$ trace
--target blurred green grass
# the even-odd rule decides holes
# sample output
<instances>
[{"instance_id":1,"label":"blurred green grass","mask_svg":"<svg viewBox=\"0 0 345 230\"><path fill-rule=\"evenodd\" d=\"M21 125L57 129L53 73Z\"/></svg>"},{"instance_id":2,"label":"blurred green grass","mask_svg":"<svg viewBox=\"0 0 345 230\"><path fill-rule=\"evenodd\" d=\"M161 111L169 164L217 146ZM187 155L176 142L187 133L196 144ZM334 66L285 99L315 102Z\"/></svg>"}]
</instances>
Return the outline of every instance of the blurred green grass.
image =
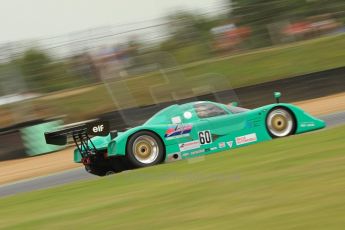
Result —
<instances>
[{"instance_id":1,"label":"blurred green grass","mask_svg":"<svg viewBox=\"0 0 345 230\"><path fill-rule=\"evenodd\" d=\"M345 151L345 125L337 128L280 139L191 160L162 165L133 171L90 181L79 182L64 186L0 199L0 229L7 229L208 229L343 229L345 222L344 216L345 210Z\"/></svg>"}]
</instances>

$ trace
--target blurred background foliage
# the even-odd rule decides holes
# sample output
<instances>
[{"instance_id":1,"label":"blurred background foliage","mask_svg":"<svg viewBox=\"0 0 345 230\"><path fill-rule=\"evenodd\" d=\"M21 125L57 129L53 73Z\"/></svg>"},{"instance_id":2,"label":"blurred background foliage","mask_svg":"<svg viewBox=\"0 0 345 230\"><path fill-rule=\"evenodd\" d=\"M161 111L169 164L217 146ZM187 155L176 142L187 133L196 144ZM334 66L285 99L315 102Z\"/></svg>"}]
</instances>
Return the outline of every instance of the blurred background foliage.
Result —
<instances>
[{"instance_id":1,"label":"blurred background foliage","mask_svg":"<svg viewBox=\"0 0 345 230\"><path fill-rule=\"evenodd\" d=\"M250 25L253 32L253 47L259 47L273 45L273 42L270 38L270 25L285 21L296 22L304 21L308 17L319 15L321 17L336 17L339 21L344 22L344 12L345 8L344 1L340 0L333 0L329 1L321 0L229 0L229 5L234 9L230 11L230 18L234 18L239 25Z\"/></svg>"},{"instance_id":2,"label":"blurred background foliage","mask_svg":"<svg viewBox=\"0 0 345 230\"><path fill-rule=\"evenodd\" d=\"M37 92L48 92L60 90L71 87L76 87L81 82L82 76L78 76L73 74L69 69L69 63L62 60L56 61L51 57L45 51L37 49L29 49L24 53L22 57L13 60L13 63L20 71L23 74L24 80L28 84L28 88L36 89Z\"/></svg>"}]
</instances>

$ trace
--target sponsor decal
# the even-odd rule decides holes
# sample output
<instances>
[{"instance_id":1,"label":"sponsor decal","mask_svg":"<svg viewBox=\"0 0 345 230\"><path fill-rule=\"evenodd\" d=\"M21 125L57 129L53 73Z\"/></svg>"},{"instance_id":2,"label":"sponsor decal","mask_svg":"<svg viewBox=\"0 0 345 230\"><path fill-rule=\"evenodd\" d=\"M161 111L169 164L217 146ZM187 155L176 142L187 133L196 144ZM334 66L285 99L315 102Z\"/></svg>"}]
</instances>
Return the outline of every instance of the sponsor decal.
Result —
<instances>
[{"instance_id":1,"label":"sponsor decal","mask_svg":"<svg viewBox=\"0 0 345 230\"><path fill-rule=\"evenodd\" d=\"M314 127L315 125L315 123L313 122L303 122L302 124L301 122L301 127Z\"/></svg>"},{"instance_id":2,"label":"sponsor decal","mask_svg":"<svg viewBox=\"0 0 345 230\"><path fill-rule=\"evenodd\" d=\"M176 116L178 117L174 117L171 119L173 124L178 124L182 123L181 118L180 116Z\"/></svg>"},{"instance_id":3,"label":"sponsor decal","mask_svg":"<svg viewBox=\"0 0 345 230\"><path fill-rule=\"evenodd\" d=\"M197 139L197 141L192 141L180 144L179 145L180 151L186 151L195 149L200 148L200 143Z\"/></svg>"},{"instance_id":4,"label":"sponsor decal","mask_svg":"<svg viewBox=\"0 0 345 230\"><path fill-rule=\"evenodd\" d=\"M190 155L194 155L198 154L203 153L206 151L203 149L198 150L190 153L192 154Z\"/></svg>"},{"instance_id":5,"label":"sponsor decal","mask_svg":"<svg viewBox=\"0 0 345 230\"><path fill-rule=\"evenodd\" d=\"M184 157L187 157L191 154L189 153L185 153L181 155Z\"/></svg>"},{"instance_id":6,"label":"sponsor decal","mask_svg":"<svg viewBox=\"0 0 345 230\"><path fill-rule=\"evenodd\" d=\"M235 140L237 145L241 145L257 141L257 138L256 133L251 133L253 134L243 135L245 136L236 137L236 139Z\"/></svg>"},{"instance_id":7,"label":"sponsor decal","mask_svg":"<svg viewBox=\"0 0 345 230\"><path fill-rule=\"evenodd\" d=\"M233 141L230 141L226 142L229 148L232 148L233 144Z\"/></svg>"},{"instance_id":8,"label":"sponsor decal","mask_svg":"<svg viewBox=\"0 0 345 230\"><path fill-rule=\"evenodd\" d=\"M199 140L201 145L205 144L209 144L212 143L211 133L210 130L205 130L207 131L200 131L198 134Z\"/></svg>"},{"instance_id":9,"label":"sponsor decal","mask_svg":"<svg viewBox=\"0 0 345 230\"><path fill-rule=\"evenodd\" d=\"M109 122L103 121L98 121L89 123L86 124L87 132L89 135L98 136L107 136L109 134L110 130L109 126Z\"/></svg>"},{"instance_id":10,"label":"sponsor decal","mask_svg":"<svg viewBox=\"0 0 345 230\"><path fill-rule=\"evenodd\" d=\"M191 119L192 117L192 113L188 111L184 113L184 117L187 119Z\"/></svg>"},{"instance_id":11,"label":"sponsor decal","mask_svg":"<svg viewBox=\"0 0 345 230\"><path fill-rule=\"evenodd\" d=\"M192 125L190 124L183 125L179 124L177 125L176 125L169 127L165 134L165 137L167 140L172 139L184 137L189 136L192 129Z\"/></svg>"},{"instance_id":12,"label":"sponsor decal","mask_svg":"<svg viewBox=\"0 0 345 230\"><path fill-rule=\"evenodd\" d=\"M225 146L225 142L220 142L218 145L219 148L225 148L226 144Z\"/></svg>"}]
</instances>

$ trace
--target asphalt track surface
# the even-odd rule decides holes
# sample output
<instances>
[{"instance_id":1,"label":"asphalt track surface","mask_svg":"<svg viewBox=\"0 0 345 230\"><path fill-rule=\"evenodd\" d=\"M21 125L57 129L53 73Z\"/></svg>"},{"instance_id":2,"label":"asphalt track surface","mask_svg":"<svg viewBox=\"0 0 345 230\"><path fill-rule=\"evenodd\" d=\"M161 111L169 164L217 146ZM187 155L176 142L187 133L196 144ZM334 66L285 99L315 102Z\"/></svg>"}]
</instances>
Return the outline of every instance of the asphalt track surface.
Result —
<instances>
[{"instance_id":1,"label":"asphalt track surface","mask_svg":"<svg viewBox=\"0 0 345 230\"><path fill-rule=\"evenodd\" d=\"M75 169L53 174L20 181L3 185L0 186L0 197L10 196L15 194L27 192L44 189L70 183L75 181L86 180L92 180L98 177L87 173L83 168L79 168ZM341 112L326 115L320 116L318 117L323 120L327 123L327 127L333 127L338 125L345 124L345 111Z\"/></svg>"}]
</instances>

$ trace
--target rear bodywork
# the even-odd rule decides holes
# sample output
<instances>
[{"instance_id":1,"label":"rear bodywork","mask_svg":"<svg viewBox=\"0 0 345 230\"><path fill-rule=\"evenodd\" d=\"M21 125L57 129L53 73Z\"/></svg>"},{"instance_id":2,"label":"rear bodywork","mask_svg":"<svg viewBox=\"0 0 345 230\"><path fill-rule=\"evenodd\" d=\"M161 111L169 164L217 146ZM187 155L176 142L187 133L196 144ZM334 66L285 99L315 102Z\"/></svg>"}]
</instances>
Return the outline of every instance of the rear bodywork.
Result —
<instances>
[{"instance_id":1,"label":"rear bodywork","mask_svg":"<svg viewBox=\"0 0 345 230\"><path fill-rule=\"evenodd\" d=\"M126 156L126 149L129 138L134 134L143 130L149 131L158 135L165 147L165 161L172 161L205 155L222 151L236 148L272 139L266 127L266 119L269 112L274 108L281 107L290 111L296 123L294 133L298 134L315 130L325 127L325 122L310 115L294 105L281 103L267 105L253 110L240 109L222 104L213 102L194 102L181 105L173 105L159 112L142 125L129 129L124 132L119 132L115 138L109 135L103 137L99 136L91 138L89 145L93 144L97 150L104 152L105 158L122 157ZM195 110L195 106L199 103L209 103L220 108L226 112L226 114L205 118L200 118ZM76 148L74 152L74 162L82 162L83 157L80 153L80 149ZM204 134L207 137L205 142Z\"/></svg>"}]
</instances>

